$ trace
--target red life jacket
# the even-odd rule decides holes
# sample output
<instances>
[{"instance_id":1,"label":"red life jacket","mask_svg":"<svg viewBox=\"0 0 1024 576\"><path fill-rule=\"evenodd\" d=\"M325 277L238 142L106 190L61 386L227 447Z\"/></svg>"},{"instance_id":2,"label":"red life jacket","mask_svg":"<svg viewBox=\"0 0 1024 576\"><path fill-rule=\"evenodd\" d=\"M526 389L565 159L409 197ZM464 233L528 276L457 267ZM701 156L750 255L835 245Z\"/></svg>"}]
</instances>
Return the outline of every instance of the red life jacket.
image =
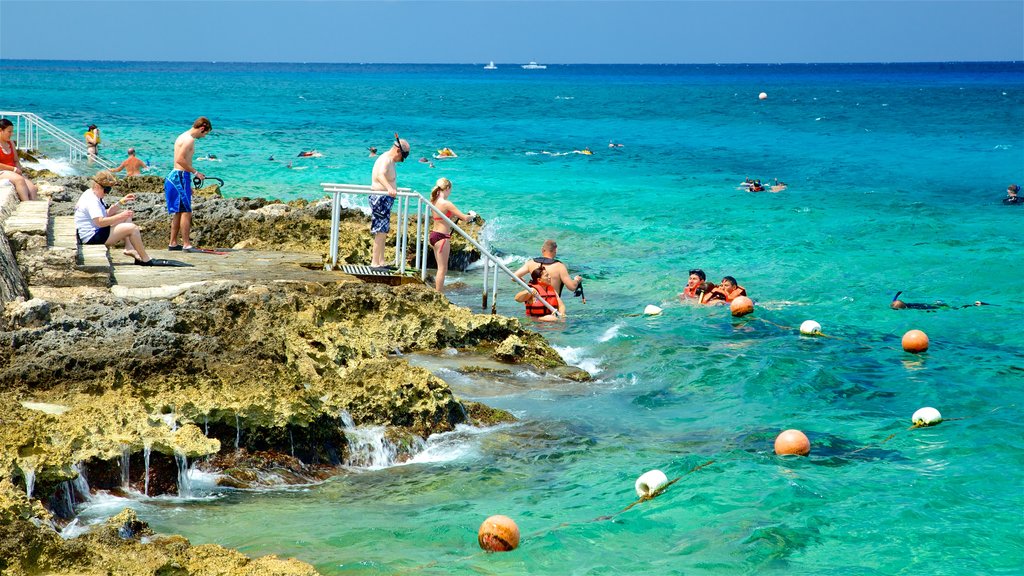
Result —
<instances>
[{"instance_id":1,"label":"red life jacket","mask_svg":"<svg viewBox=\"0 0 1024 576\"><path fill-rule=\"evenodd\" d=\"M558 297L552 286L543 282L538 282L530 285L538 291L539 297L548 303L557 311L558 309ZM537 301L537 297L534 297L526 302L526 315L530 317L541 317L552 313L543 303Z\"/></svg>"}]
</instances>

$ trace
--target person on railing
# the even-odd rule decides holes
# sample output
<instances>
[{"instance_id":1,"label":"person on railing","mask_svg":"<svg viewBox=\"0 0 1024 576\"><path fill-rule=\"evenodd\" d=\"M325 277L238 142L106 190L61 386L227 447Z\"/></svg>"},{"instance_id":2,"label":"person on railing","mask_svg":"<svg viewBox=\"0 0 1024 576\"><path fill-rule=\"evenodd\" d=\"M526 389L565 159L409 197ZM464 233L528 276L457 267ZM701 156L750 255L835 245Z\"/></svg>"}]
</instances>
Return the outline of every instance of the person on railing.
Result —
<instances>
[{"instance_id":1,"label":"person on railing","mask_svg":"<svg viewBox=\"0 0 1024 576\"><path fill-rule=\"evenodd\" d=\"M444 282L447 270L450 251L450 241L452 229L436 212L432 212L433 224L429 239L429 244L433 249L437 266L437 273L435 277L435 287L439 292L443 292ZM441 177L431 191L431 204L450 219L456 222L461 221L470 222L476 219L477 214L473 211L464 214L449 199L452 189L452 183L446 178Z\"/></svg>"},{"instance_id":2,"label":"person on railing","mask_svg":"<svg viewBox=\"0 0 1024 576\"><path fill-rule=\"evenodd\" d=\"M114 246L123 239L125 243L124 255L133 256L135 265L154 266L144 247L139 227L131 221L133 214L132 210L121 210L121 204L135 200L135 194L129 194L114 204L108 209L102 200L118 182L116 178L110 171L104 170L97 173L91 181L91 188L82 193L75 206L75 217L76 234L80 244Z\"/></svg>"},{"instance_id":3,"label":"person on railing","mask_svg":"<svg viewBox=\"0 0 1024 576\"><path fill-rule=\"evenodd\" d=\"M560 296L564 285L571 290L576 291L582 277L578 275L570 278L565 264L556 259L558 244L552 239L548 239L542 244L541 256L531 259L515 272L516 277L523 278L540 267L544 267L545 271L544 281L552 286Z\"/></svg>"},{"instance_id":4,"label":"person on railing","mask_svg":"<svg viewBox=\"0 0 1024 576\"><path fill-rule=\"evenodd\" d=\"M110 170L114 173L120 172L122 170L126 170L129 177L134 176L140 176L143 169L145 169L146 165L142 160L136 157L136 152L134 148L127 148L128 157L121 164Z\"/></svg>"},{"instance_id":5,"label":"person on railing","mask_svg":"<svg viewBox=\"0 0 1024 576\"><path fill-rule=\"evenodd\" d=\"M35 184L24 175L17 152L16 142L11 139L14 131L14 125L9 119L3 118L0 122L0 180L6 180L12 183L19 198L23 201L38 200L37 188Z\"/></svg>"},{"instance_id":6,"label":"person on railing","mask_svg":"<svg viewBox=\"0 0 1024 576\"><path fill-rule=\"evenodd\" d=\"M540 321L551 322L565 320L565 307L564 303L553 286L543 280L546 273L545 266L540 265L531 272L531 279L528 285L530 289L521 291L515 295L515 301L525 303L525 310L527 317ZM558 315L553 314L543 301L558 309Z\"/></svg>"},{"instance_id":7,"label":"person on railing","mask_svg":"<svg viewBox=\"0 0 1024 576\"><path fill-rule=\"evenodd\" d=\"M89 163L91 164L98 154L98 148L101 141L100 129L94 124L90 124L84 135L87 148Z\"/></svg>"},{"instance_id":8,"label":"person on railing","mask_svg":"<svg viewBox=\"0 0 1024 576\"><path fill-rule=\"evenodd\" d=\"M396 132L395 142L391 149L378 157L373 166L371 178L371 190L385 192L384 194L376 194L368 196L371 209L371 232L374 236L372 253L370 266L374 268L388 268L384 258L386 236L390 229L390 219L392 206L398 193L397 184L396 163L402 162L409 156L411 149L409 144L405 139L400 139Z\"/></svg>"}]
</instances>

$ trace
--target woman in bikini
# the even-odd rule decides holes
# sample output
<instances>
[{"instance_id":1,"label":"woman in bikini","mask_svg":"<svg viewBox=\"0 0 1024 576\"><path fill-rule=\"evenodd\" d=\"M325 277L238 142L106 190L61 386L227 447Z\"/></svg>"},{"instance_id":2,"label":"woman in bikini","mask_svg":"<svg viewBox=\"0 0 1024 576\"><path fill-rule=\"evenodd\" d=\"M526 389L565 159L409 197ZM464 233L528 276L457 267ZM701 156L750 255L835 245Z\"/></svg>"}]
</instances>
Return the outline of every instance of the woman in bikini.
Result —
<instances>
[{"instance_id":1,"label":"woman in bikini","mask_svg":"<svg viewBox=\"0 0 1024 576\"><path fill-rule=\"evenodd\" d=\"M445 220L432 211L433 224L429 239L429 244L433 249L437 266L437 273L435 279L435 286L438 291L443 291L445 277L448 267L448 262L450 251L451 228ZM447 217L455 222L462 221L469 222L474 221L477 215L473 210L464 215L449 199L453 185L446 177L438 179L431 192L431 204Z\"/></svg>"},{"instance_id":2,"label":"woman in bikini","mask_svg":"<svg viewBox=\"0 0 1024 576\"><path fill-rule=\"evenodd\" d=\"M12 183L19 198L23 201L38 199L37 188L35 184L25 176L17 154L16 143L11 139L14 132L14 125L9 119L3 118L0 122L0 180L6 180Z\"/></svg>"}]
</instances>

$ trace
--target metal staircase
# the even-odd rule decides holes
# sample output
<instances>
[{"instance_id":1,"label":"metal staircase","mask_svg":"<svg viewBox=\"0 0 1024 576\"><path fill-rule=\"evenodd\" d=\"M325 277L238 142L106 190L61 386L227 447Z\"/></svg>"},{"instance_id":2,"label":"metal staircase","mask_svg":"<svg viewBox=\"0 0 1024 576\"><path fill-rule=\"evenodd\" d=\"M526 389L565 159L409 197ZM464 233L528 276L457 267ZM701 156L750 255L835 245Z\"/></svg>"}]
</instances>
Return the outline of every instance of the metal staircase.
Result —
<instances>
[{"instance_id":1,"label":"metal staircase","mask_svg":"<svg viewBox=\"0 0 1024 576\"><path fill-rule=\"evenodd\" d=\"M88 150L84 142L33 113L13 111L0 111L0 117L11 119L15 127L15 140L20 150L40 150L40 137L44 135L57 141L59 145L68 147L68 158L72 163L89 157ZM97 155L92 160L98 165L105 169L112 169L116 164Z\"/></svg>"},{"instance_id":2,"label":"metal staircase","mask_svg":"<svg viewBox=\"0 0 1024 576\"><path fill-rule=\"evenodd\" d=\"M392 210L397 216L395 275L406 276L406 256L410 243L410 216L411 204L415 202L415 256L412 268L419 271L420 279L425 282L428 244L431 213L451 226L452 231L461 235L480 252L483 263L483 283L482 308L486 311L488 300L488 279L491 275L491 313L496 314L498 275L499 270L526 290L529 286L493 254L487 250L441 211L432 205L428 199L418 192L408 188L399 188ZM382 191L373 191L369 185L321 183L324 192L332 195L332 222L330 242L330 265L332 269L345 269L338 265L339 226L343 199L349 196L360 196L379 195ZM542 299L537 299L554 314L558 315L558 310Z\"/></svg>"}]
</instances>

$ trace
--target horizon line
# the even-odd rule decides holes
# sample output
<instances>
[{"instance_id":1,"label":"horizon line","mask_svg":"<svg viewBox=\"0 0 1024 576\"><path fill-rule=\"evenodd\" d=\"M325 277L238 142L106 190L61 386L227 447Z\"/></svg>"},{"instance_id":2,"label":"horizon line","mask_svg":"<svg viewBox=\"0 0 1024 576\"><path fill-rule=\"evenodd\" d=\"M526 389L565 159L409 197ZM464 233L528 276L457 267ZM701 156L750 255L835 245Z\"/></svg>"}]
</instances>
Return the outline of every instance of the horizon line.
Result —
<instances>
[{"instance_id":1,"label":"horizon line","mask_svg":"<svg viewBox=\"0 0 1024 576\"><path fill-rule=\"evenodd\" d=\"M895 60L891 61L809 62L665 62L659 63L629 62L607 63L600 62L544 63L537 61L531 61L548 66L739 66L822 65L882 65L905 64L1023 64L1024 60L931 60L927 61L911 60ZM373 65L400 66L473 66L484 65L492 61L488 60L477 62L348 62L261 60L250 61L232 60L117 60L92 59L12 58L0 57L0 62L66 62L89 63L93 62L104 63L168 63L191 64L287 64L310 65L356 65L360 66ZM520 66L528 63L514 62L495 62L496 65L509 66Z\"/></svg>"}]
</instances>

